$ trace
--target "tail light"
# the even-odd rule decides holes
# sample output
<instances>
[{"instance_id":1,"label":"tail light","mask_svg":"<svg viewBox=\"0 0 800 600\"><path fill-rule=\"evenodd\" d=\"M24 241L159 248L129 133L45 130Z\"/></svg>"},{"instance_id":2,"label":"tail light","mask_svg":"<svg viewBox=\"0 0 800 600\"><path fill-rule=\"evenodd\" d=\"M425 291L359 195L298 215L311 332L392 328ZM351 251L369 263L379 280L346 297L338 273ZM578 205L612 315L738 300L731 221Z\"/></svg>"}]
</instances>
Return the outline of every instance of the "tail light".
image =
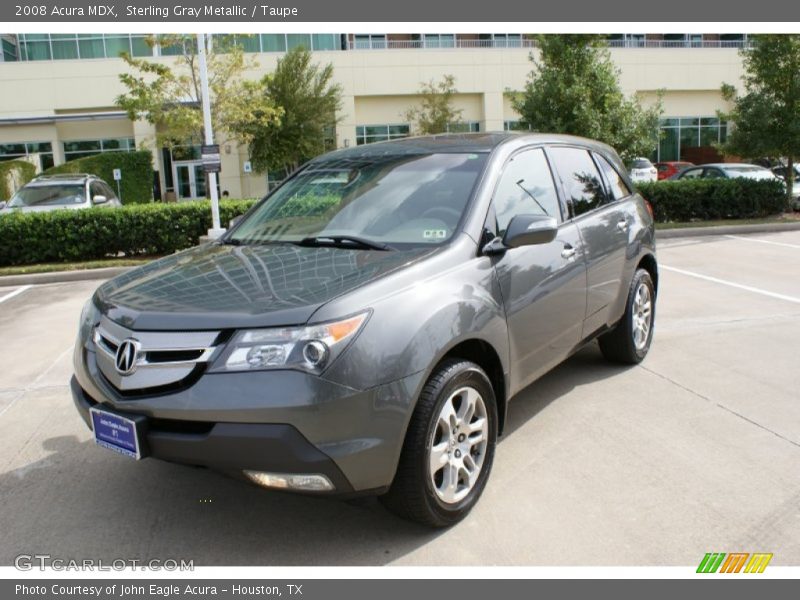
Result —
<instances>
[{"instance_id":1,"label":"tail light","mask_svg":"<svg viewBox=\"0 0 800 600\"><path fill-rule=\"evenodd\" d=\"M647 210L651 217L652 218L654 218L654 210L652 205L647 199L643 199Z\"/></svg>"}]
</instances>

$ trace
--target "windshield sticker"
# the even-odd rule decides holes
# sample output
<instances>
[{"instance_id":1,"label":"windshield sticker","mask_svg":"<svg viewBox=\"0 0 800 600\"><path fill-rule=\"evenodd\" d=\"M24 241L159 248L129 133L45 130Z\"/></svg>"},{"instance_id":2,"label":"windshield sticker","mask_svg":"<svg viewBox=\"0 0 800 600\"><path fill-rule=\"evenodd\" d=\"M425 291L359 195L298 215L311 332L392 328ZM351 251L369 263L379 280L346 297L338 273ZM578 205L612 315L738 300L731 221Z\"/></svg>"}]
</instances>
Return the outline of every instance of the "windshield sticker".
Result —
<instances>
[{"instance_id":1,"label":"windshield sticker","mask_svg":"<svg viewBox=\"0 0 800 600\"><path fill-rule=\"evenodd\" d=\"M424 239L443 239L447 237L447 229L428 229L423 231L423 235Z\"/></svg>"}]
</instances>

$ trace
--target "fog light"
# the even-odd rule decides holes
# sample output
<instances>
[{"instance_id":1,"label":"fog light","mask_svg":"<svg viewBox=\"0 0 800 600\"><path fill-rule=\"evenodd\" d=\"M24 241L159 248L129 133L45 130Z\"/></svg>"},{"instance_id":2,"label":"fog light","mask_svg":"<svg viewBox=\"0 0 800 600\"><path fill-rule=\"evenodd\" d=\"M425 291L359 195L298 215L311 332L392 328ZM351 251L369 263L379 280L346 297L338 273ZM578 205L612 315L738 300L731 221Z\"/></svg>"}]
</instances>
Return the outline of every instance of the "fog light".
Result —
<instances>
[{"instance_id":1,"label":"fog light","mask_svg":"<svg viewBox=\"0 0 800 600\"><path fill-rule=\"evenodd\" d=\"M242 473L249 479L259 485L270 488L299 490L308 491L332 491L336 488L325 475L319 474L300 474L272 473L246 470Z\"/></svg>"}]
</instances>

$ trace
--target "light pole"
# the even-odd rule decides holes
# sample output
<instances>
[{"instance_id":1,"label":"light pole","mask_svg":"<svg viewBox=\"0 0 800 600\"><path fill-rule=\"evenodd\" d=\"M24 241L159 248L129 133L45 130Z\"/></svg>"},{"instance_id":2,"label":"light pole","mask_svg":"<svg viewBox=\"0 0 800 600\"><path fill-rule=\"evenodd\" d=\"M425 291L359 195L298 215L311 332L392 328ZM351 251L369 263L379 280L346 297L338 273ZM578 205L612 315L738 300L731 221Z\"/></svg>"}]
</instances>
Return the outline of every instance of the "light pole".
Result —
<instances>
[{"instance_id":1,"label":"light pole","mask_svg":"<svg viewBox=\"0 0 800 600\"><path fill-rule=\"evenodd\" d=\"M205 34L198 33L197 40L201 87L201 101L203 114L205 145L209 146L213 144L213 133L211 117L206 52ZM208 237L215 239L222 235L225 231L220 225L218 192L217 187L217 172L208 172L212 213L212 228L208 230Z\"/></svg>"}]
</instances>

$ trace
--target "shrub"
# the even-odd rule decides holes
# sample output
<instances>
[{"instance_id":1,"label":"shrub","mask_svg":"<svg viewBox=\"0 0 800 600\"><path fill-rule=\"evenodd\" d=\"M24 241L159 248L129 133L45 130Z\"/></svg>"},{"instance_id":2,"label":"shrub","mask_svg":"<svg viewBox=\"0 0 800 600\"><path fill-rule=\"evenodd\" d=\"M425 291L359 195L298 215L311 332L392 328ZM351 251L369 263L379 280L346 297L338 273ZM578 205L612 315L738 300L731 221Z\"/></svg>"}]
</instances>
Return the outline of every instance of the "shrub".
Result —
<instances>
[{"instance_id":1,"label":"shrub","mask_svg":"<svg viewBox=\"0 0 800 600\"><path fill-rule=\"evenodd\" d=\"M14 194L16 190L23 186L35 176L36 169L33 164L26 161L14 160L0 162L0 201L8 200Z\"/></svg>"},{"instance_id":2,"label":"shrub","mask_svg":"<svg viewBox=\"0 0 800 600\"><path fill-rule=\"evenodd\" d=\"M703 179L666 181L637 185L639 190L653 205L656 222L686 222L694 220L739 219L764 217L780 213L787 209L786 194L783 183L777 180L755 180L743 178L734 179Z\"/></svg>"},{"instance_id":3,"label":"shrub","mask_svg":"<svg viewBox=\"0 0 800 600\"><path fill-rule=\"evenodd\" d=\"M210 201L194 201L177 204L150 204L117 208L101 207L79 210L60 210L36 213L18 213L0 216L0 266L55 262L81 261L99 259L109 256L164 255L196 245L200 236L206 234L211 225ZM220 204L220 220L224 226L233 218L246 212L253 204L253 200L222 200Z\"/></svg>"},{"instance_id":4,"label":"shrub","mask_svg":"<svg viewBox=\"0 0 800 600\"><path fill-rule=\"evenodd\" d=\"M117 189L113 176L113 170L119 168L122 172L120 183L121 200L125 205L134 204L149 203L154 198L152 194L154 177L154 171L152 165L152 155L150 151L144 150L132 152L107 152L70 161L46 170L43 174L87 173L96 175L107 182L113 189Z\"/></svg>"}]
</instances>

